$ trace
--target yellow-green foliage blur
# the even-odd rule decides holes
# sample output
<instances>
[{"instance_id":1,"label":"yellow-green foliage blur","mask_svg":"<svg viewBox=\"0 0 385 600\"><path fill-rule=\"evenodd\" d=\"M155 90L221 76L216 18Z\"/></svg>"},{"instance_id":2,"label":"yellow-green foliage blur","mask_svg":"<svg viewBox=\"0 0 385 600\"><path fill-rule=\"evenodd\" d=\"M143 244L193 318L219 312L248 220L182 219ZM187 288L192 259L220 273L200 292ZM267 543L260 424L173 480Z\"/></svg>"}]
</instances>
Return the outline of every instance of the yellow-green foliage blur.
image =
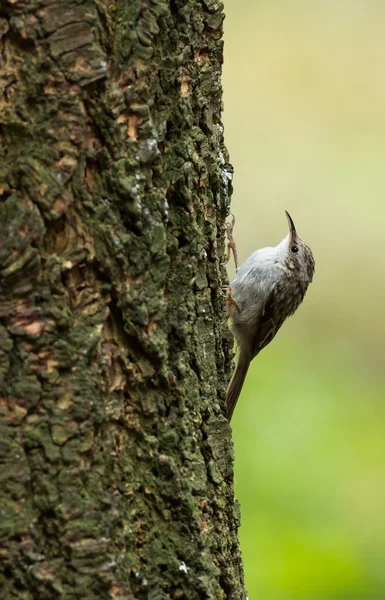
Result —
<instances>
[{"instance_id":1,"label":"yellow-green foliage blur","mask_svg":"<svg viewBox=\"0 0 385 600\"><path fill-rule=\"evenodd\" d=\"M224 116L226 141L235 170L232 209L237 219L235 236L241 261L257 248L278 243L288 233L284 209L289 210L301 236L311 245L316 261L315 278L302 305L252 365L232 422L234 434L236 493L240 501L242 520L240 536L250 600L383 600L385 596L385 130L385 3L378 0L335 1L225 0Z\"/></svg>"}]
</instances>

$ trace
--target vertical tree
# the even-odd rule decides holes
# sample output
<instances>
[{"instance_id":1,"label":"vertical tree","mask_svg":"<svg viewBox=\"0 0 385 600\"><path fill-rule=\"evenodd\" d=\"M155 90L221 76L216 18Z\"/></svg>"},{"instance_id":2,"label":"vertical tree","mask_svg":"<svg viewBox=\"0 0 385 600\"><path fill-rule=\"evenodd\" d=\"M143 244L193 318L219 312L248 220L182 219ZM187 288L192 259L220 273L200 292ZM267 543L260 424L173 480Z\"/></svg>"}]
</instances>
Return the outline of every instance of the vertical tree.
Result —
<instances>
[{"instance_id":1,"label":"vertical tree","mask_svg":"<svg viewBox=\"0 0 385 600\"><path fill-rule=\"evenodd\" d=\"M237 536L238 515L233 490L231 431L223 415L232 341L223 324L223 225L227 214L231 170L226 161L221 120L222 4L213 0L55 0L4 0L0 10L0 118L1 122L0 203L0 418L0 517L1 555L0 596L9 600L72 598L92 599L245 598Z\"/></svg>"}]
</instances>

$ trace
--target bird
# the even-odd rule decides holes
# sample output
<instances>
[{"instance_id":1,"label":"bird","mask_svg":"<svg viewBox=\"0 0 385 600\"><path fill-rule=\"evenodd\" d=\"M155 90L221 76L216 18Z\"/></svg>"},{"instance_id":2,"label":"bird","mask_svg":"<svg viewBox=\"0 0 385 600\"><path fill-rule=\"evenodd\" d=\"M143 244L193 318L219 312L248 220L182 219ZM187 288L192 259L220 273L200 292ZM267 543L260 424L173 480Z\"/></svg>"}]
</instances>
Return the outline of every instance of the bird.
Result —
<instances>
[{"instance_id":1,"label":"bird","mask_svg":"<svg viewBox=\"0 0 385 600\"><path fill-rule=\"evenodd\" d=\"M264 248L257 250L247 258L238 269L237 255L234 251L234 241L231 233L235 222L234 218L227 231L229 241L228 254L232 247L236 264L236 275L229 287L227 297L227 316L231 318L233 331L239 350L239 356L237 365L227 390L226 399L226 418L230 422L245 380L251 361L271 342L286 319L294 313L303 300L309 285L314 277L315 261L310 247L298 234L290 214L285 210L290 232L277 246Z\"/></svg>"}]
</instances>

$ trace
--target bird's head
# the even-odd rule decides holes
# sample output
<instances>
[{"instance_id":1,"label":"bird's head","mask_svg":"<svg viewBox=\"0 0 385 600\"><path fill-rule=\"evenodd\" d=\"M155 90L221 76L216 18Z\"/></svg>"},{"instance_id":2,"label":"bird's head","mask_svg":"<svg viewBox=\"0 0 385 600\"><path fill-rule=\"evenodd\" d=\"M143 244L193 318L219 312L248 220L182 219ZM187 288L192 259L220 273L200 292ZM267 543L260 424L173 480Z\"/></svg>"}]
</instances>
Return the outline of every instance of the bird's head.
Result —
<instances>
[{"instance_id":1,"label":"bird's head","mask_svg":"<svg viewBox=\"0 0 385 600\"><path fill-rule=\"evenodd\" d=\"M311 249L308 245L298 234L293 221L289 213L285 211L289 226L289 235L285 238L285 242L287 242L285 261L287 267L291 270L295 271L304 282L309 283L312 281L315 267L315 263Z\"/></svg>"}]
</instances>

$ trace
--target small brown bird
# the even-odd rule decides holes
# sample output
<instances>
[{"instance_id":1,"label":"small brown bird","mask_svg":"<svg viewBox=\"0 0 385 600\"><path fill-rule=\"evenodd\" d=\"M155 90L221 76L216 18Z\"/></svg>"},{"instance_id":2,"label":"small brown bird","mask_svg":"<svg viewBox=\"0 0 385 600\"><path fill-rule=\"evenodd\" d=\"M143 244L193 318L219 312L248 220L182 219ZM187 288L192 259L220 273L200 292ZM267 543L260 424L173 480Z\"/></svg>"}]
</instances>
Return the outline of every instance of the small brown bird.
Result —
<instances>
[{"instance_id":1,"label":"small brown bird","mask_svg":"<svg viewBox=\"0 0 385 600\"><path fill-rule=\"evenodd\" d=\"M226 406L226 416L230 422L251 361L257 356L262 349L270 343L286 319L294 313L302 301L314 274L315 262L310 247L297 233L292 219L286 210L290 233L275 247L268 247L255 251L240 267L233 281L231 282L227 299L228 305L228 314L232 320L234 334L239 348L239 359L227 391Z\"/></svg>"}]
</instances>

